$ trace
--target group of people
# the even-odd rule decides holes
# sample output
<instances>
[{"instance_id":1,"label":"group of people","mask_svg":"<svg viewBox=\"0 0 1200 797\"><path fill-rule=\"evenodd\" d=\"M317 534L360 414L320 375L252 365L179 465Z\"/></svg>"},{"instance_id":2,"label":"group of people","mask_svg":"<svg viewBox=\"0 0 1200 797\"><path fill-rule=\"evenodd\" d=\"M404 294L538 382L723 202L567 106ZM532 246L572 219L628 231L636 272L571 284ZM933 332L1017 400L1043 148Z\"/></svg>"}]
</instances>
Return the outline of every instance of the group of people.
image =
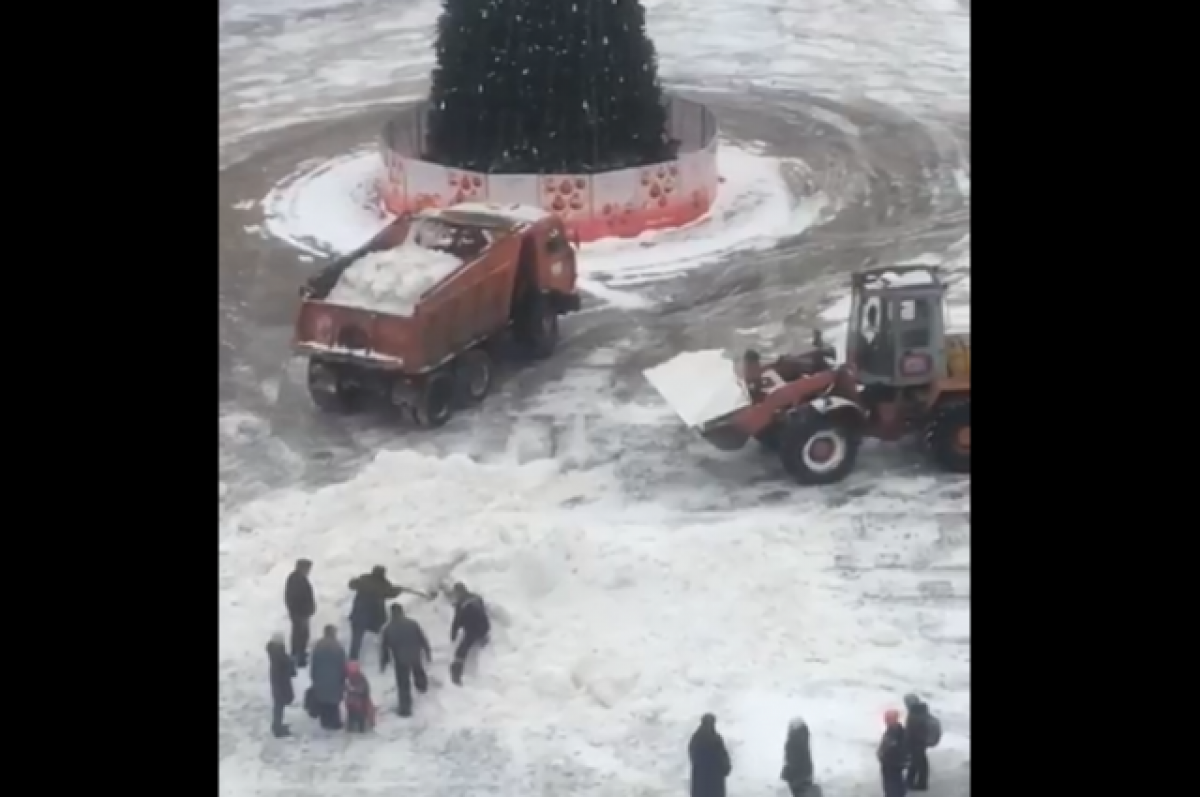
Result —
<instances>
[{"instance_id":1,"label":"group of people","mask_svg":"<svg viewBox=\"0 0 1200 797\"><path fill-rule=\"evenodd\" d=\"M877 751L884 797L904 797L908 791L927 791L929 782L928 750L939 743L941 734L940 722L932 715L927 704L915 695L910 694L903 698L908 715L903 723L897 710L887 710L884 715L885 729ZM716 731L716 716L708 712L701 719L699 728L692 735L688 748L691 770L691 797L726 797L726 779L732 773L732 762L722 736ZM779 778L788 785L792 797L815 797L814 765L811 750L809 728L804 720L797 718L790 722L784 747L784 764Z\"/></svg>"},{"instance_id":2,"label":"group of people","mask_svg":"<svg viewBox=\"0 0 1200 797\"><path fill-rule=\"evenodd\" d=\"M304 708L324 729L364 732L374 726L376 708L360 660L365 635L378 635L381 644L380 673L393 667L398 697L397 713L403 718L413 715L413 689L422 694L428 690L428 677L424 666L432 661L432 649L422 627L398 603L386 604L404 592L423 594L391 583L382 565L348 582L354 598L350 614L351 637L349 653L341 646L335 625L325 625L320 639L309 652L310 624L317 610L311 580L312 562L301 558L285 584L284 601L291 623L290 651L285 647L282 633L273 635L267 646L273 707L271 731L278 739L291 735L283 721L285 708L296 700L292 682L300 668L309 667L311 686L305 693ZM466 660L474 648L487 644L491 625L483 600L460 583L454 584L451 595L455 608L450 640L458 643L450 669L452 681L461 687ZM347 711L344 725L342 719L343 702Z\"/></svg>"}]
</instances>

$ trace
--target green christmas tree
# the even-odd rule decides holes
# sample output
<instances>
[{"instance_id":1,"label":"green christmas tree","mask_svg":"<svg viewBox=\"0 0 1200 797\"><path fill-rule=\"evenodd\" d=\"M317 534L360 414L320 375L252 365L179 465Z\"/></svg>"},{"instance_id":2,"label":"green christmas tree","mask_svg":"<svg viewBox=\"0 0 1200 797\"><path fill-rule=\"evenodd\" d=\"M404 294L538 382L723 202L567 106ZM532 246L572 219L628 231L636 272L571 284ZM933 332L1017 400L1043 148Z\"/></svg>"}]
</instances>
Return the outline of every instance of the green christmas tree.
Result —
<instances>
[{"instance_id":1,"label":"green christmas tree","mask_svg":"<svg viewBox=\"0 0 1200 797\"><path fill-rule=\"evenodd\" d=\"M431 161L472 170L496 173L588 173L666 161L675 156L667 129L667 112L658 78L655 48L645 31L645 12L638 0L445 0L438 26L425 155Z\"/></svg>"}]
</instances>

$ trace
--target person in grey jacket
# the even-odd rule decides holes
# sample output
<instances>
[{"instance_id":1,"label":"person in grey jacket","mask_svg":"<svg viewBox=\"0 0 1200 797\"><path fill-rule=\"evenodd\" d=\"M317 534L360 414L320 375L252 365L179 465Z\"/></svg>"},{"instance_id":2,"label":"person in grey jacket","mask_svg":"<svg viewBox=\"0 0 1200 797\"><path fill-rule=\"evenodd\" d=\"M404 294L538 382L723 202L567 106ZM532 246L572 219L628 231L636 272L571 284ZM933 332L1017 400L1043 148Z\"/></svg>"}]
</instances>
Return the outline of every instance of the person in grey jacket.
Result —
<instances>
[{"instance_id":1,"label":"person in grey jacket","mask_svg":"<svg viewBox=\"0 0 1200 797\"><path fill-rule=\"evenodd\" d=\"M311 689L321 727L328 730L340 730L342 726L340 706L344 693L346 673L347 655L337 638L336 626L328 625L324 629L322 639L314 645L310 659Z\"/></svg>"},{"instance_id":2,"label":"person in grey jacket","mask_svg":"<svg viewBox=\"0 0 1200 797\"><path fill-rule=\"evenodd\" d=\"M390 620L381 632L382 661L381 672L385 672L389 663L393 661L399 702L398 713L402 718L412 716L412 686L422 695L427 689L427 676L423 665L431 660L431 648L421 626L413 619L406 617L402 606L394 603L390 606Z\"/></svg>"}]
</instances>

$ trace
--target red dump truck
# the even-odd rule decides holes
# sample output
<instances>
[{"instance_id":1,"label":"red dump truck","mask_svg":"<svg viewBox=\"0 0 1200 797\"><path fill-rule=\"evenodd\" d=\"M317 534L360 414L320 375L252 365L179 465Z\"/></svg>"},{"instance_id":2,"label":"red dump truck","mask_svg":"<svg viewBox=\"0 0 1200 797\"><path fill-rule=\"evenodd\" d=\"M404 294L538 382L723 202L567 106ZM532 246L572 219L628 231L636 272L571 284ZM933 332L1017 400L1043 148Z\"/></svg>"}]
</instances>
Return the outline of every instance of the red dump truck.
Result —
<instances>
[{"instance_id":1,"label":"red dump truck","mask_svg":"<svg viewBox=\"0 0 1200 797\"><path fill-rule=\"evenodd\" d=\"M579 310L582 303L576 287L576 249L558 216L528 206L470 203L399 218L359 249L336 260L305 285L294 334L294 351L308 358L308 388L316 406L326 411L347 412L360 408L369 396L379 397L423 427L444 425L458 407L481 401L490 390L500 339L509 339L533 359L550 357L558 341L558 316Z\"/></svg>"}]
</instances>

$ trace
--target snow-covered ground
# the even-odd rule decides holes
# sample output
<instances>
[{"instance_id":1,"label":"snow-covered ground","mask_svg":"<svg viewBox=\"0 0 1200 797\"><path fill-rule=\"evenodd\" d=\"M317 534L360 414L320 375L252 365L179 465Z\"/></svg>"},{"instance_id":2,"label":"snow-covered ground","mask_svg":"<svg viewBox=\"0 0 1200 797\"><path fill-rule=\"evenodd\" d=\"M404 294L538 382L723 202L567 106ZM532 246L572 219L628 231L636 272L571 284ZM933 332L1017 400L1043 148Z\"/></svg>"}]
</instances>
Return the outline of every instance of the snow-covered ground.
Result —
<instances>
[{"instance_id":1,"label":"snow-covered ground","mask_svg":"<svg viewBox=\"0 0 1200 797\"><path fill-rule=\"evenodd\" d=\"M320 489L286 488L240 504L219 484L219 729L221 794L230 797L420 794L424 797L663 797L685 793L687 739L702 712L714 711L735 761L729 795L782 795L778 771L787 721L802 714L813 728L817 775L828 797L874 797L880 792L873 754L881 714L910 690L926 695L942 720L946 737L933 755L934 797L969 796L970 674L969 482L913 467L867 472L838 488L798 490L779 478L731 483L726 474L752 471L755 452L714 453L649 393L615 390L615 346L573 352L530 402L510 405L494 395L488 405L515 414L505 443L464 456L448 444L400 438L348 478ZM935 128L945 116L966 116L969 96L969 16L954 0L646 0L665 78L711 90L797 89L821 96L880 104ZM312 558L319 610L313 628L335 622L347 637L348 579L378 562L399 582L422 588L443 577L465 580L493 606L496 631L460 690L448 684L450 608L442 601L403 600L434 641L433 685L409 722L387 713L367 738L323 733L296 708L288 713L295 739L271 739L264 645L271 632L285 629L282 582L296 557ZM307 120L339 117L359 106L419 96L432 59L429 48L438 0L222 0L220 7L220 158L224 165L270 145L274 131ZM640 318L654 281L693 275L808 228L815 234L835 210L818 189L798 203L782 171L804 167L761 155L734 139L722 150L723 204L695 227L635 242L605 242L587 247L581 265L587 290L629 314L629 346L648 345ZM374 151L303 163L264 200L265 233L315 252L346 251L383 226L369 188L379 166ZM969 309L969 236L950 249L927 254L951 273L953 307ZM270 423L244 413L223 417L221 428L295 457ZM367 643L367 670L387 709L396 700L390 680L376 675L377 648ZM825 322L835 328L846 310L833 295ZM834 249L848 233L835 226L821 245ZM488 440L493 430L467 425L461 434ZM545 417L570 430L539 436ZM614 453L614 441L647 441L633 450ZM957 191L969 195L969 178L959 170Z\"/></svg>"}]
</instances>

